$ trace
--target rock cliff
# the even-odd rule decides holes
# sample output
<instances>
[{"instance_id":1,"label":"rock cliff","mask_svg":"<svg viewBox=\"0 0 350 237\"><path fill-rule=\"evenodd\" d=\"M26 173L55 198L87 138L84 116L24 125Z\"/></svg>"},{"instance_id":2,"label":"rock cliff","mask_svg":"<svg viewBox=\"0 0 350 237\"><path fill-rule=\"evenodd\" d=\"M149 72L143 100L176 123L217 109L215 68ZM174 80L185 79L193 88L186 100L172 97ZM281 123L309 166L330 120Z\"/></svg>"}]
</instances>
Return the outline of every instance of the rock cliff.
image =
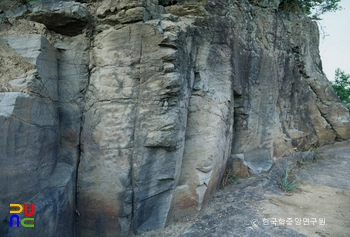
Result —
<instances>
[{"instance_id":1,"label":"rock cliff","mask_svg":"<svg viewBox=\"0 0 350 237\"><path fill-rule=\"evenodd\" d=\"M317 24L305 16L280 11L278 1L218 0L214 1L170 0L132 0L68 1L44 0L25 3L4 0L0 5L0 116L1 123L0 156L1 181L0 186L0 236L126 236L162 227L180 216L200 210L219 186L224 170L233 168L240 175L258 174L269 170L273 162L293 152L293 148L316 146L350 138L350 122L349 111L343 107L324 74L318 50L319 36ZM9 203L35 203L35 228L9 228Z\"/></svg>"}]
</instances>

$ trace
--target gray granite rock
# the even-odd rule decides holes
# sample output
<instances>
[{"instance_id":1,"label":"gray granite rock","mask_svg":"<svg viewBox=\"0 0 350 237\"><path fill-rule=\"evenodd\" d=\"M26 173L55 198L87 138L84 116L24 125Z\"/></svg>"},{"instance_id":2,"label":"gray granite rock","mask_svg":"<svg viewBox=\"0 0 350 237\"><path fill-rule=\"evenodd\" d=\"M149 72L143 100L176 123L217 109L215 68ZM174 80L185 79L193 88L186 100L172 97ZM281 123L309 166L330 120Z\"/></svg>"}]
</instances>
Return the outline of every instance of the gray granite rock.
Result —
<instances>
[{"instance_id":1,"label":"gray granite rock","mask_svg":"<svg viewBox=\"0 0 350 237\"><path fill-rule=\"evenodd\" d=\"M34 69L26 72L30 82L25 80L20 83L18 78L11 79L1 78L3 84L13 92L0 92L0 129L2 136L0 140L0 148L1 178L0 187L2 191L0 204L1 216L0 236L21 236L29 234L35 236L74 236L75 230L74 226L75 216L75 192L76 188L75 167L64 163L59 163L60 137L60 119L58 105L59 100L58 91L58 52L43 36L30 34L18 36L1 38L14 50L9 56L16 52L15 65L22 65L23 61L16 59L21 56L27 63L33 65ZM28 228L9 228L9 203L32 203L36 206L34 215L35 227L28 232ZM23 213L19 216L24 217Z\"/></svg>"},{"instance_id":2,"label":"gray granite rock","mask_svg":"<svg viewBox=\"0 0 350 237\"><path fill-rule=\"evenodd\" d=\"M90 20L91 16L83 4L73 2L57 1L47 1L42 3L44 4L34 5L30 10L29 14L25 12L23 15L29 20L38 22L44 24L48 29L61 34L71 36L75 36L82 33L82 31L86 26Z\"/></svg>"},{"instance_id":3,"label":"gray granite rock","mask_svg":"<svg viewBox=\"0 0 350 237\"><path fill-rule=\"evenodd\" d=\"M37 236L49 236L55 233L60 236L124 236L164 227L167 222L201 210L218 188L225 170L232 167L236 174L259 174L270 169L274 161L293 152L293 148L303 149L316 144L322 145L350 138L350 113L340 102L323 73L318 47L319 39L317 25L305 16L278 11L279 1L177 1L162 1L148 0L92 1L88 4L66 1L49 0L2 13L0 28L0 64L0 110L1 130L0 148L1 190L8 190L1 194L1 221L6 220L0 227L1 235L17 235L6 226L8 202L38 202L38 222L50 227L50 231L38 228ZM50 212L57 214L49 217Z\"/></svg>"},{"instance_id":4,"label":"gray granite rock","mask_svg":"<svg viewBox=\"0 0 350 237\"><path fill-rule=\"evenodd\" d=\"M274 162L274 161L271 157L270 150L268 149L258 149L260 150L255 150L250 152L244 153L244 160L251 174L259 174L263 172L268 172L271 168Z\"/></svg>"},{"instance_id":5,"label":"gray granite rock","mask_svg":"<svg viewBox=\"0 0 350 237\"><path fill-rule=\"evenodd\" d=\"M280 4L283 1L281 0L249 0L251 3L257 5L261 7L273 9L277 10L279 8Z\"/></svg>"}]
</instances>

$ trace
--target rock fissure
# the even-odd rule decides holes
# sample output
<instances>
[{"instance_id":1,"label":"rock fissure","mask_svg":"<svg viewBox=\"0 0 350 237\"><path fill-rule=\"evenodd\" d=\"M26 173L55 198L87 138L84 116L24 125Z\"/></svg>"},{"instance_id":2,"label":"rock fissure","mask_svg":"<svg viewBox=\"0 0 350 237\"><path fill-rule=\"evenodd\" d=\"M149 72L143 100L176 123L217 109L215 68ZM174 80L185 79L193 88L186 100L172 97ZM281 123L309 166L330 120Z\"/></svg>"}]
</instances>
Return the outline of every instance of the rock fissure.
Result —
<instances>
[{"instance_id":1,"label":"rock fissure","mask_svg":"<svg viewBox=\"0 0 350 237\"><path fill-rule=\"evenodd\" d=\"M317 106L319 110L319 112L320 114L327 123L328 125L334 133L336 136L336 141L338 138L340 142L342 140L340 135L338 133L335 128L334 129L330 121L327 119L326 114L322 113L322 112L318 106Z\"/></svg>"},{"instance_id":2,"label":"rock fissure","mask_svg":"<svg viewBox=\"0 0 350 237\"><path fill-rule=\"evenodd\" d=\"M45 129L49 129L53 131L54 132L56 132L52 125L41 125L34 123L29 122L13 114L10 114L11 117L15 118L15 119L27 124L33 126Z\"/></svg>"}]
</instances>

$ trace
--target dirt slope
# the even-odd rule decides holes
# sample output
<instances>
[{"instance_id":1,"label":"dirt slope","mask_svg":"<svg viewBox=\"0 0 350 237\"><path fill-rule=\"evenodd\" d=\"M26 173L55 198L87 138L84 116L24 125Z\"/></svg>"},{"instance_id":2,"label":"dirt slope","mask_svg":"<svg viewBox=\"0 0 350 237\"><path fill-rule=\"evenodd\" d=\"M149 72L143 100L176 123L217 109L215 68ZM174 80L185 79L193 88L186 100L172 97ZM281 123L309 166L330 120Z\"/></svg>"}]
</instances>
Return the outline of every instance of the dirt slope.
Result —
<instances>
[{"instance_id":1,"label":"dirt slope","mask_svg":"<svg viewBox=\"0 0 350 237\"><path fill-rule=\"evenodd\" d=\"M270 172L261 176L242 180L235 184L226 187L218 193L201 213L183 218L172 223L165 229L146 233L142 236L180 236L184 237L195 236L216 236L220 237L245 236L284 236L288 237L299 236L320 236L345 237L350 235L350 145L348 141L330 146L319 148L317 161L298 168L296 173L299 179L298 185L294 192L286 194L277 187L284 165L282 162L276 164ZM272 224L276 219L276 225Z\"/></svg>"}]
</instances>

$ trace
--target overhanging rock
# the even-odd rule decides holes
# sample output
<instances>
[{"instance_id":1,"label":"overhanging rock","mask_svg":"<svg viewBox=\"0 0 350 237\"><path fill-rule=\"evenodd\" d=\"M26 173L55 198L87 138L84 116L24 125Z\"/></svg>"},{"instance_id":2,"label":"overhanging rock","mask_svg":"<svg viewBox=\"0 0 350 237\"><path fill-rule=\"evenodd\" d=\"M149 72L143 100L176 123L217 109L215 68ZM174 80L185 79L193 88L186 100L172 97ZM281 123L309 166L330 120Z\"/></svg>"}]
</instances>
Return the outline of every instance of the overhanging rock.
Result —
<instances>
[{"instance_id":1,"label":"overhanging rock","mask_svg":"<svg viewBox=\"0 0 350 237\"><path fill-rule=\"evenodd\" d=\"M82 31L86 26L91 18L89 11L88 12L84 5L79 3L73 2L57 2L55 3L49 3L35 6L28 15L27 19L38 22L43 24L50 30L54 31L63 35L71 36L75 36L82 33Z\"/></svg>"}]
</instances>

